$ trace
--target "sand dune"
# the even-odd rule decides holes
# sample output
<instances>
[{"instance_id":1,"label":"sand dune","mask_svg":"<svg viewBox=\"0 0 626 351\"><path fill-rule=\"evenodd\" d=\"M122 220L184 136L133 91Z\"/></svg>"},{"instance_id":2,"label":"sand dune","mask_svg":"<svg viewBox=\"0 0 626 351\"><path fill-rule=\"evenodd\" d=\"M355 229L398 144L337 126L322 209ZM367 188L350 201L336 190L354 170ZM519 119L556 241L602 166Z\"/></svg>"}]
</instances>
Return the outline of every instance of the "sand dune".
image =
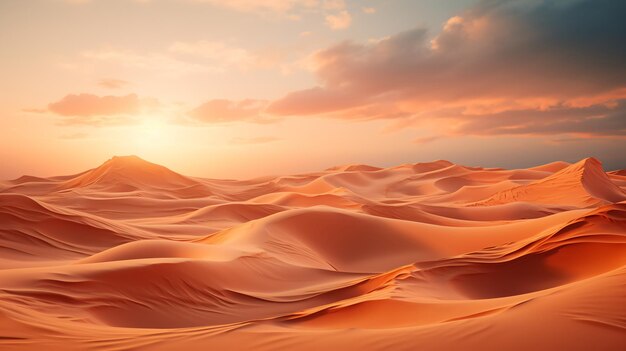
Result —
<instances>
[{"instance_id":1,"label":"sand dune","mask_svg":"<svg viewBox=\"0 0 626 351\"><path fill-rule=\"evenodd\" d=\"M605 172L597 159L589 158L573 164L556 162L527 169L511 170L462 166L444 160L385 168L363 165L344 165L315 173L244 180L223 180L188 177L134 156L114 157L98 167L79 174L46 178L31 176L0 182L0 350L194 350L217 349L258 350L380 350L384 349L469 350L619 350L626 344L626 178L623 171Z\"/></svg>"},{"instance_id":2,"label":"sand dune","mask_svg":"<svg viewBox=\"0 0 626 351\"><path fill-rule=\"evenodd\" d=\"M495 204L516 201L546 204L555 204L570 205L578 207L589 207L626 200L626 193L611 181L603 170L599 161L593 158L588 158L562 169L546 178L508 190L501 192L482 202L482 204Z\"/></svg>"}]
</instances>

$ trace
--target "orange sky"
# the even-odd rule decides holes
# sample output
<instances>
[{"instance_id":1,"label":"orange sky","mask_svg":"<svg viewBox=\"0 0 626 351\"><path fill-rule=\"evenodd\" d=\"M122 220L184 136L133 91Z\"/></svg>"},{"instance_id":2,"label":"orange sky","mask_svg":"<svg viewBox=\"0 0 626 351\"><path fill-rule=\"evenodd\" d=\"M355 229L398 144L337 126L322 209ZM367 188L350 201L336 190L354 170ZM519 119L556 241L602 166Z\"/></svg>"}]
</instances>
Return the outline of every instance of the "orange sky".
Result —
<instances>
[{"instance_id":1,"label":"orange sky","mask_svg":"<svg viewBox=\"0 0 626 351\"><path fill-rule=\"evenodd\" d=\"M364 163L382 166L440 159L471 165L522 167L558 160L574 161L591 155L602 159L607 169L626 168L626 118L626 50L623 45L625 3L606 0L527 1L299 0L143 0L7 0L0 2L0 165L0 179L14 178L24 174L47 175L75 173L95 166L114 155L134 154L189 175L238 178L316 170L339 164Z\"/></svg>"}]
</instances>

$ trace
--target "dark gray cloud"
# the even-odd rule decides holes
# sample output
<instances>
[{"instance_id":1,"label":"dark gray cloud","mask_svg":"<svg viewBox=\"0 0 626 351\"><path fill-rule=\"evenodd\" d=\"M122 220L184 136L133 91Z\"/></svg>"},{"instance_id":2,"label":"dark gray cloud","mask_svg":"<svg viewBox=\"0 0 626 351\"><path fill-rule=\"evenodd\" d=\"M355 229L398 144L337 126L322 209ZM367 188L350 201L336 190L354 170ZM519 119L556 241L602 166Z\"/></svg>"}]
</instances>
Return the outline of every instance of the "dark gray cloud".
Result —
<instances>
[{"instance_id":1,"label":"dark gray cloud","mask_svg":"<svg viewBox=\"0 0 626 351\"><path fill-rule=\"evenodd\" d=\"M471 118L461 110L484 109L485 119L467 121L466 132L480 132L475 126L489 122L495 124L483 128L496 133L510 130L497 125L515 119L532 121L534 117L554 119L550 123L528 122L527 127L537 133L577 132L582 128L610 135L610 126L621 122L605 105L626 97L626 1L592 0L536 1L485 1L448 21L440 33L433 35L420 28L400 33L374 43L365 44L344 42L317 53L314 59L320 86L292 92L268 105L267 113L279 116L292 115L327 115L340 118L354 118L353 111L367 112L377 106L389 106L389 114L357 114L362 119L433 115L436 110L460 109L459 118ZM589 118L587 111L606 108L606 118ZM621 102L616 111L622 111Z\"/></svg>"},{"instance_id":2,"label":"dark gray cloud","mask_svg":"<svg viewBox=\"0 0 626 351\"><path fill-rule=\"evenodd\" d=\"M563 106L554 107L544 110L528 110L508 111L490 114L485 114L474 116L462 116L463 124L454 130L457 134L485 135L496 134L507 134L512 135L531 134L535 135L546 134L574 134L582 136L603 136L626 137L626 100L620 100L616 106L598 105L579 108Z\"/></svg>"}]
</instances>

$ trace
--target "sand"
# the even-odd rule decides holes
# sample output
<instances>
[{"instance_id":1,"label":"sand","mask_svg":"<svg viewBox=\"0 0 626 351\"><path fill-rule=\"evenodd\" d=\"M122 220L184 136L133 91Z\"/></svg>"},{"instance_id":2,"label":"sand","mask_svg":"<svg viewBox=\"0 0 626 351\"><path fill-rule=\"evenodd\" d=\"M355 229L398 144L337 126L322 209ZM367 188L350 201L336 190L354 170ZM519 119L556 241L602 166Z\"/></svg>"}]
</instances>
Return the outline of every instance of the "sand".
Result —
<instances>
[{"instance_id":1,"label":"sand","mask_svg":"<svg viewBox=\"0 0 626 351\"><path fill-rule=\"evenodd\" d=\"M527 169L510 170L461 166L444 161L381 168L365 165L345 165L314 173L243 180L223 180L188 177L134 156L114 157L100 166L79 174L46 178L31 176L0 182L0 350L512 350L617 350L626 348L626 176L623 170L605 173L599 160L589 158L573 164L556 162Z\"/></svg>"}]
</instances>

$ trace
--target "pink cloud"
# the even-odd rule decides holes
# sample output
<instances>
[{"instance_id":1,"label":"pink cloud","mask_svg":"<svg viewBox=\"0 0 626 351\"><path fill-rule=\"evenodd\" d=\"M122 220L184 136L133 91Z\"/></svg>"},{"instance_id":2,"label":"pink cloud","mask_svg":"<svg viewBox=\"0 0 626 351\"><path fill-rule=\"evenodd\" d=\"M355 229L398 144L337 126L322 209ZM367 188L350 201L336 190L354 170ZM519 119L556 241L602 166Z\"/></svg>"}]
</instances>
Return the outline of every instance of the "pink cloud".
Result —
<instances>
[{"instance_id":1,"label":"pink cloud","mask_svg":"<svg viewBox=\"0 0 626 351\"><path fill-rule=\"evenodd\" d=\"M267 123L272 122L276 119L268 118L261 113L267 104L265 100L259 100L247 99L238 101L234 101L225 99L213 99L202 104L189 112L188 115L195 120L206 123L222 123L240 121L259 123Z\"/></svg>"},{"instance_id":2,"label":"pink cloud","mask_svg":"<svg viewBox=\"0 0 626 351\"><path fill-rule=\"evenodd\" d=\"M132 124L137 122L136 117L140 114L147 111L152 111L158 108L160 104L158 100L150 98L140 98L135 94L130 94L122 96L116 96L110 95L104 96L100 96L92 94L83 93L81 94L71 94L67 95L58 101L48 104L47 109L28 109L23 111L29 112L44 113L53 113L62 117L60 125L89 125L96 126Z\"/></svg>"},{"instance_id":3,"label":"pink cloud","mask_svg":"<svg viewBox=\"0 0 626 351\"><path fill-rule=\"evenodd\" d=\"M124 96L99 96L91 94L70 94L58 101L48 105L48 110L62 116L85 117L115 115L130 115L137 114L140 110L141 104L140 100L136 94L131 94Z\"/></svg>"}]
</instances>

